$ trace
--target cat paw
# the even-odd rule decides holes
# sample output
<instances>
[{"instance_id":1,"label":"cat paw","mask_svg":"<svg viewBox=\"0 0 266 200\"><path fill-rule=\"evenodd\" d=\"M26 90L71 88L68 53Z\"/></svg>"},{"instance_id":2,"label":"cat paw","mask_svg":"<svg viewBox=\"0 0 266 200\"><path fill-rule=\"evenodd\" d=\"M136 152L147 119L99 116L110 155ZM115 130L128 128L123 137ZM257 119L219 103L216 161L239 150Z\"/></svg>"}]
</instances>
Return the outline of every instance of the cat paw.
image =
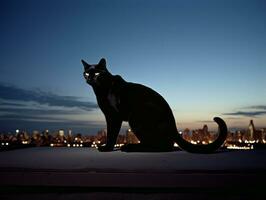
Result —
<instances>
[{"instance_id":1,"label":"cat paw","mask_svg":"<svg viewBox=\"0 0 266 200\"><path fill-rule=\"evenodd\" d=\"M126 144L120 147L120 149L121 151L126 152L131 152L136 151L136 144Z\"/></svg>"},{"instance_id":2,"label":"cat paw","mask_svg":"<svg viewBox=\"0 0 266 200\"><path fill-rule=\"evenodd\" d=\"M98 151L103 152L108 152L113 151L113 147L108 146L104 145L98 147Z\"/></svg>"},{"instance_id":3,"label":"cat paw","mask_svg":"<svg viewBox=\"0 0 266 200\"><path fill-rule=\"evenodd\" d=\"M120 149L121 151L126 152L128 151L128 145L126 144L120 147Z\"/></svg>"}]
</instances>

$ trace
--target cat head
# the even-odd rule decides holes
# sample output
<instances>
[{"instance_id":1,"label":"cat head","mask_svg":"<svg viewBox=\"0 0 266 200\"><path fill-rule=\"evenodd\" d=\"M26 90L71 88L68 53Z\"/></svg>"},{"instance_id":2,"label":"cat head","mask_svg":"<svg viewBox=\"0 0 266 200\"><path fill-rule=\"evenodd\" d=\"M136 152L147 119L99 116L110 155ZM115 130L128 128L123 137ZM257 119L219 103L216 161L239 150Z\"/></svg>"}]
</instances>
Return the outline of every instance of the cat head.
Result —
<instances>
[{"instance_id":1,"label":"cat head","mask_svg":"<svg viewBox=\"0 0 266 200\"><path fill-rule=\"evenodd\" d=\"M86 82L92 86L102 86L106 85L109 79L111 74L108 71L106 67L106 61L103 57L99 62L98 64L92 64L92 65L87 63L83 60L81 60L84 67L84 71L83 75L86 80Z\"/></svg>"}]
</instances>

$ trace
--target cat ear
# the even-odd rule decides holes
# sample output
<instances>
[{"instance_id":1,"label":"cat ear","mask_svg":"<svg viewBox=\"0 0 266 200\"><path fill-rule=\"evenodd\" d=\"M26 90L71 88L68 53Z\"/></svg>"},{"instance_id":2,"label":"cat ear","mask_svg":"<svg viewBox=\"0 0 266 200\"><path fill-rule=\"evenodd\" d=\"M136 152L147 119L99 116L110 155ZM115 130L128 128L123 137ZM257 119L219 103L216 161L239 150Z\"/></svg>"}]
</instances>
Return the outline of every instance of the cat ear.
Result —
<instances>
[{"instance_id":1,"label":"cat ear","mask_svg":"<svg viewBox=\"0 0 266 200\"><path fill-rule=\"evenodd\" d=\"M99 67L103 69L106 69L106 60L103 58L99 61L98 66Z\"/></svg>"},{"instance_id":2,"label":"cat ear","mask_svg":"<svg viewBox=\"0 0 266 200\"><path fill-rule=\"evenodd\" d=\"M81 60L82 63L84 67L84 70L86 70L90 68L92 66L90 65L83 60Z\"/></svg>"}]
</instances>

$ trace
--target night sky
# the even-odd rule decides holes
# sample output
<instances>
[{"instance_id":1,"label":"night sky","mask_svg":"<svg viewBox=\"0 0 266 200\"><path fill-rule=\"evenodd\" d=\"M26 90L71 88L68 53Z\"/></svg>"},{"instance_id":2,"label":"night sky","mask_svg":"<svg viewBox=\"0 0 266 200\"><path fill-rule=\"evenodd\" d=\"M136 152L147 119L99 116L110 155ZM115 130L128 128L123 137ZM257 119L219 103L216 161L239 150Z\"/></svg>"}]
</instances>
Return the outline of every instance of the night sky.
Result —
<instances>
[{"instance_id":1,"label":"night sky","mask_svg":"<svg viewBox=\"0 0 266 200\"><path fill-rule=\"evenodd\" d=\"M0 0L0 131L13 131L23 129L30 131L48 129L52 130L72 128L74 132L91 133L105 127L104 116L98 108L92 88L83 79L83 66L79 60L83 59L92 64L97 63L103 57L107 59L107 68L114 74L119 74L128 81L144 84L159 92L169 103L174 113L178 128L200 128L205 124L216 127L210 122L215 115L224 118L230 128L247 128L250 119L254 119L255 127L266 127L266 1L260 0L149 0L60 0L22 0Z\"/></svg>"}]
</instances>

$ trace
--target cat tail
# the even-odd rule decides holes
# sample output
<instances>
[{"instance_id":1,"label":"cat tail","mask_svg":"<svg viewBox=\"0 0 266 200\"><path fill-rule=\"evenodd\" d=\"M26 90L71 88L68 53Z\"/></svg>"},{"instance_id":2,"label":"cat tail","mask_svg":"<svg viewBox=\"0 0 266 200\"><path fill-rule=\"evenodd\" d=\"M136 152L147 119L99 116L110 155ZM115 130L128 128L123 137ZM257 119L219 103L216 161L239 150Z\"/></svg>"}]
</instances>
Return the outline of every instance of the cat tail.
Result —
<instances>
[{"instance_id":1,"label":"cat tail","mask_svg":"<svg viewBox=\"0 0 266 200\"><path fill-rule=\"evenodd\" d=\"M220 117L215 117L213 120L218 124L219 128L219 134L216 140L209 144L205 145L195 145L189 142L182 138L182 135L178 134L177 133L176 142L180 148L186 151L193 153L212 153L214 152L222 146L226 139L227 135L227 126L223 119L219 118Z\"/></svg>"}]
</instances>

